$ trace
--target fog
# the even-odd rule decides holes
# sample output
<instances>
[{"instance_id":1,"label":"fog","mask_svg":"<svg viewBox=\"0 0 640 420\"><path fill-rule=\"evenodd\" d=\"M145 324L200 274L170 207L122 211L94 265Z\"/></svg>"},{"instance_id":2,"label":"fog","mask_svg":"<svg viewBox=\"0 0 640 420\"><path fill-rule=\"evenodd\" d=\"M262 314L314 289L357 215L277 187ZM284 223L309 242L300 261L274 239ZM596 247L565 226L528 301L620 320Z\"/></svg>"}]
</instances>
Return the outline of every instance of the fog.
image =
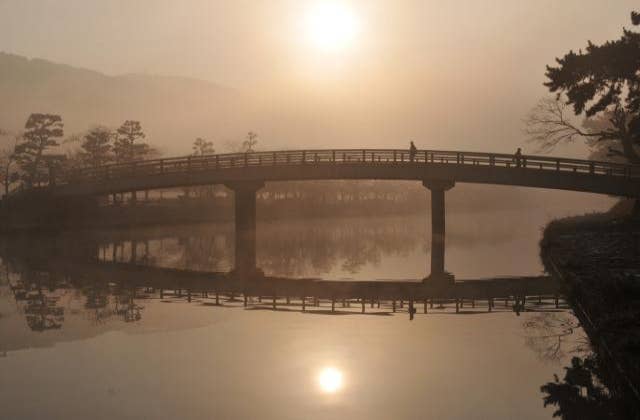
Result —
<instances>
[{"instance_id":1,"label":"fog","mask_svg":"<svg viewBox=\"0 0 640 420\"><path fill-rule=\"evenodd\" d=\"M547 94L543 85L545 66L570 49L617 37L636 2L624 1L594 3L587 8L582 1L553 2L473 1L345 1L359 23L359 31L352 44L339 51L322 51L308 43L305 16L316 1L164 1L110 2L6 0L0 2L0 50L26 57L44 59L94 72L86 72L38 61L16 63L17 57L0 56L0 127L19 131L30 112L59 112L66 122L66 134L81 132L95 124L117 126L125 119L140 119L151 143L169 155L190 153L190 144L196 136L211 138L218 152L251 129L260 135L259 149L341 147L403 147L413 138L419 148L476 150L509 152L524 144L527 152L536 152L536 146L524 142L522 119L539 98ZM557 149L553 154L586 156L586 148L580 144Z\"/></svg>"}]
</instances>

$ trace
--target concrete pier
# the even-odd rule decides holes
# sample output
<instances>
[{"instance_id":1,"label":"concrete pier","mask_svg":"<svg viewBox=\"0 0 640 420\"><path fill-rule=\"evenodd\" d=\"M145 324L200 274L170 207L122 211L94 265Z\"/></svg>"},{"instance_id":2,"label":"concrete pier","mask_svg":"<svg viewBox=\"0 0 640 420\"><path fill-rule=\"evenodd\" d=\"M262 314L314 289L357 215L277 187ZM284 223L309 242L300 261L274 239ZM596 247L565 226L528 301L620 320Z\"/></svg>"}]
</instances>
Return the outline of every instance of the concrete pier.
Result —
<instances>
[{"instance_id":1,"label":"concrete pier","mask_svg":"<svg viewBox=\"0 0 640 420\"><path fill-rule=\"evenodd\" d=\"M423 185L431 191L432 246L431 249L431 277L441 275L445 273L445 232L446 228L445 217L445 192L454 187L455 182L450 180L424 180Z\"/></svg>"}]
</instances>

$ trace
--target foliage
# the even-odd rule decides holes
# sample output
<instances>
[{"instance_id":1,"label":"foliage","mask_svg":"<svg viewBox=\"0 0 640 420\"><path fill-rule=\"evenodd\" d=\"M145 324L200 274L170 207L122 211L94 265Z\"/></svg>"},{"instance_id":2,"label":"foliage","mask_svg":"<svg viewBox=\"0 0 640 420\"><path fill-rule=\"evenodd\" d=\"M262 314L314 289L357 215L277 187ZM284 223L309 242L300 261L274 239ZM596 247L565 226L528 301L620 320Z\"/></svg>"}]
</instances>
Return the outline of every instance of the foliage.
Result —
<instances>
[{"instance_id":1,"label":"foliage","mask_svg":"<svg viewBox=\"0 0 640 420\"><path fill-rule=\"evenodd\" d=\"M141 159L147 156L151 153L151 149L147 143L143 142L146 136L142 129L141 125L139 121L127 120L116 130L116 138L113 147L113 152L117 163L129 162Z\"/></svg>"},{"instance_id":2,"label":"foliage","mask_svg":"<svg viewBox=\"0 0 640 420\"><path fill-rule=\"evenodd\" d=\"M111 152L112 148L111 141L114 135L112 131L104 127L95 127L88 132L83 138L81 146L83 150L80 155L82 162L87 165L95 167L108 163L112 158Z\"/></svg>"},{"instance_id":3,"label":"foliage","mask_svg":"<svg viewBox=\"0 0 640 420\"><path fill-rule=\"evenodd\" d=\"M8 196L10 189L11 185L19 180L19 176L18 171L14 170L15 158L15 145L13 150L8 149L0 150L0 182L3 186L4 194ZM20 137L16 135L16 144Z\"/></svg>"},{"instance_id":4,"label":"foliage","mask_svg":"<svg viewBox=\"0 0 640 420\"><path fill-rule=\"evenodd\" d=\"M542 386L541 391L546 394L544 398L544 406L553 405L558 407L553 416L568 420L599 419L612 419L625 418L620 416L623 409L619 403L602 384L599 379L602 375L601 369L595 357L584 358L574 357L571 361L571 367L565 367L565 377L561 382L556 374L555 380Z\"/></svg>"},{"instance_id":5,"label":"foliage","mask_svg":"<svg viewBox=\"0 0 640 420\"><path fill-rule=\"evenodd\" d=\"M542 100L528 118L526 131L531 140L541 143L544 148L550 148L562 142L572 141L578 138L593 139L598 142L613 142L621 147L612 147L608 153L618 156L624 156L627 161L640 164L640 155L634 147L640 145L640 33L624 29L621 39L598 45L589 42L585 51L576 52L571 51L561 58L556 59L558 66L547 66L546 75L549 80L544 84L556 97ZM571 105L573 115L589 118L605 117L609 124L598 129L581 129L569 119L567 109ZM632 21L634 25L640 24L638 14L632 12Z\"/></svg>"},{"instance_id":6,"label":"foliage","mask_svg":"<svg viewBox=\"0 0 640 420\"><path fill-rule=\"evenodd\" d=\"M58 140L64 135L62 118L59 115L34 113L30 115L25 125L25 130L21 138L21 142L16 145L15 152L15 158L21 168L24 172L24 178L28 185L32 185L35 181L39 181L43 175L45 168L45 162L44 153L51 148L59 145Z\"/></svg>"},{"instance_id":7,"label":"foliage","mask_svg":"<svg viewBox=\"0 0 640 420\"><path fill-rule=\"evenodd\" d=\"M193 155L199 156L210 155L214 154L215 150L213 147L213 142L205 140L205 139L198 137L194 142L192 147L193 151Z\"/></svg>"}]
</instances>

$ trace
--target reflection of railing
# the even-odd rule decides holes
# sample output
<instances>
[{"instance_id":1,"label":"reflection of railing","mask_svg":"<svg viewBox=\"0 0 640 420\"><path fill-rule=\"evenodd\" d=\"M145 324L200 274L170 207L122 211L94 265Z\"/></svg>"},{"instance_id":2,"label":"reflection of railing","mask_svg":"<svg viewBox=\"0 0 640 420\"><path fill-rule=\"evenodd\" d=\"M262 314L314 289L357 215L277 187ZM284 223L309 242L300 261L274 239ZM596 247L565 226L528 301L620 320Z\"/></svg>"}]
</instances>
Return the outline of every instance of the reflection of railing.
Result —
<instances>
[{"instance_id":1,"label":"reflection of railing","mask_svg":"<svg viewBox=\"0 0 640 420\"><path fill-rule=\"evenodd\" d=\"M408 150L379 149L346 149L342 150L305 150L241 153L182 157L139 161L66 171L57 175L54 182L61 184L141 176L188 173L232 168L319 165L342 165L346 164L379 165L444 164L451 165L466 165L520 169L524 168L555 172L570 172L628 178L640 178L640 165L629 165L616 163L540 156L523 156L517 160L514 155L505 154L470 152L421 150L412 155Z\"/></svg>"}]
</instances>

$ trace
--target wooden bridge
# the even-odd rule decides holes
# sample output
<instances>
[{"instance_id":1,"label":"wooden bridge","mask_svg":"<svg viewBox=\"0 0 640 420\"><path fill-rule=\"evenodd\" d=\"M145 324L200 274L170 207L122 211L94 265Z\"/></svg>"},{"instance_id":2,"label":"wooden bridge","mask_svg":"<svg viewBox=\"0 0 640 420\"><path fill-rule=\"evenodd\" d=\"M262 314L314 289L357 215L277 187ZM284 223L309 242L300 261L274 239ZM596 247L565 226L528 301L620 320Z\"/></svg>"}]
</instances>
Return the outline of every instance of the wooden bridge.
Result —
<instances>
[{"instance_id":1,"label":"wooden bridge","mask_svg":"<svg viewBox=\"0 0 640 420\"><path fill-rule=\"evenodd\" d=\"M57 195L99 195L165 188L215 184L226 184L245 181L264 182L268 181L358 179L438 181L508 185L568 190L631 197L640 196L640 166L614 163L541 156L523 156L518 163L512 154L421 150L412 157L407 150L381 149L349 149L345 150L303 150L225 154L158 159L80 169L54 174L51 179L52 192Z\"/></svg>"},{"instance_id":2,"label":"wooden bridge","mask_svg":"<svg viewBox=\"0 0 640 420\"><path fill-rule=\"evenodd\" d=\"M215 184L223 184L234 192L235 202L236 266L251 272L256 266L256 192L270 181L315 180L353 180L364 179L421 181L431 192L432 242L431 273L437 275L444 274L445 192L458 182L509 185L568 190L640 198L640 165L628 165L615 163L539 156L521 156L516 159L515 155L470 152L421 150L412 154L406 150L380 149L350 149L346 150L307 150L260 152L181 157L141 161L65 171L60 173L51 172L47 186L18 192L3 201L0 228L41 227L58 228L65 223L72 226L76 219L75 212L97 205L96 197L125 192L130 192L134 198L136 191Z\"/></svg>"}]
</instances>

